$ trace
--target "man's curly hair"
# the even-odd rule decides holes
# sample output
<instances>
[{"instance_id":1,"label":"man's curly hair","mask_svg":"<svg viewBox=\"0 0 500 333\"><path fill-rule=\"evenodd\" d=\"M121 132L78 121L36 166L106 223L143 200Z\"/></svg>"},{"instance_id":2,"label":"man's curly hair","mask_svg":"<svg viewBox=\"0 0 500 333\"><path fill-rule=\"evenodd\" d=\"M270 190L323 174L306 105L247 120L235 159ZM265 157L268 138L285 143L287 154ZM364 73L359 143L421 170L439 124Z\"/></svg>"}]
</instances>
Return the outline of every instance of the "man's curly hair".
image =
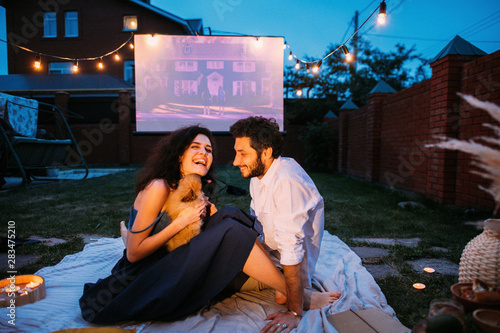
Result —
<instances>
[{"instance_id":1,"label":"man's curly hair","mask_svg":"<svg viewBox=\"0 0 500 333\"><path fill-rule=\"evenodd\" d=\"M279 130L279 126L274 118L265 118L261 116L254 116L239 120L230 127L230 132L234 138L249 137L250 139L250 145L257 153L259 157L263 150L271 147L273 151L272 158L277 158L281 155L283 146L283 137Z\"/></svg>"}]
</instances>

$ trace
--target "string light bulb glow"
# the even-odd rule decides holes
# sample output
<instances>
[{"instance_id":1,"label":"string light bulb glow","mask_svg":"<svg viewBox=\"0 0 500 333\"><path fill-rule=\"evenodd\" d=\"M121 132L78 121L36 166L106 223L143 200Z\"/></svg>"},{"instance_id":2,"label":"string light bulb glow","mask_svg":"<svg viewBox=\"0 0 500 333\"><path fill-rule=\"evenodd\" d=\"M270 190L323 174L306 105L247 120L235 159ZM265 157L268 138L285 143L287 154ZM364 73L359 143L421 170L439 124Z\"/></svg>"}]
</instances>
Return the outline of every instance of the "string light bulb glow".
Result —
<instances>
[{"instance_id":1,"label":"string light bulb glow","mask_svg":"<svg viewBox=\"0 0 500 333\"><path fill-rule=\"evenodd\" d=\"M300 69L300 63L298 59L296 60L295 69L299 70L297 69Z\"/></svg>"},{"instance_id":2,"label":"string light bulb glow","mask_svg":"<svg viewBox=\"0 0 500 333\"><path fill-rule=\"evenodd\" d=\"M386 22L386 5L385 0L383 0L380 4L380 8L378 17L377 22L382 25L384 25Z\"/></svg>"},{"instance_id":3,"label":"string light bulb glow","mask_svg":"<svg viewBox=\"0 0 500 333\"><path fill-rule=\"evenodd\" d=\"M76 72L74 73L78 72L79 68L78 65L78 61L76 58L73 63L73 72Z\"/></svg>"},{"instance_id":4,"label":"string light bulb glow","mask_svg":"<svg viewBox=\"0 0 500 333\"><path fill-rule=\"evenodd\" d=\"M103 61L102 57L101 57L98 63L98 67L99 69L103 69L104 67Z\"/></svg>"},{"instance_id":5,"label":"string light bulb glow","mask_svg":"<svg viewBox=\"0 0 500 333\"><path fill-rule=\"evenodd\" d=\"M37 53L35 57L34 66L36 69L40 69L41 67L41 57L39 53Z\"/></svg>"},{"instance_id":6,"label":"string light bulb glow","mask_svg":"<svg viewBox=\"0 0 500 333\"><path fill-rule=\"evenodd\" d=\"M298 89L296 93L297 95L297 96L301 97L303 93L302 90L303 89Z\"/></svg>"},{"instance_id":7,"label":"string light bulb glow","mask_svg":"<svg viewBox=\"0 0 500 333\"><path fill-rule=\"evenodd\" d=\"M290 52L290 53L288 57L288 61L289 59L290 61L293 59L293 55L291 51Z\"/></svg>"},{"instance_id":8,"label":"string light bulb glow","mask_svg":"<svg viewBox=\"0 0 500 333\"><path fill-rule=\"evenodd\" d=\"M313 65L312 72L316 74L317 73L319 72L319 68L320 68L322 64L322 60L318 61L314 66Z\"/></svg>"},{"instance_id":9,"label":"string light bulb glow","mask_svg":"<svg viewBox=\"0 0 500 333\"><path fill-rule=\"evenodd\" d=\"M130 42L129 41L129 45L130 49L134 49L134 44Z\"/></svg>"},{"instance_id":10,"label":"string light bulb glow","mask_svg":"<svg viewBox=\"0 0 500 333\"><path fill-rule=\"evenodd\" d=\"M345 45L342 45L342 49L345 56L346 61L348 62L352 61L352 56Z\"/></svg>"},{"instance_id":11,"label":"string light bulb glow","mask_svg":"<svg viewBox=\"0 0 500 333\"><path fill-rule=\"evenodd\" d=\"M114 56L115 60L118 61L120 60L120 57L117 51Z\"/></svg>"}]
</instances>

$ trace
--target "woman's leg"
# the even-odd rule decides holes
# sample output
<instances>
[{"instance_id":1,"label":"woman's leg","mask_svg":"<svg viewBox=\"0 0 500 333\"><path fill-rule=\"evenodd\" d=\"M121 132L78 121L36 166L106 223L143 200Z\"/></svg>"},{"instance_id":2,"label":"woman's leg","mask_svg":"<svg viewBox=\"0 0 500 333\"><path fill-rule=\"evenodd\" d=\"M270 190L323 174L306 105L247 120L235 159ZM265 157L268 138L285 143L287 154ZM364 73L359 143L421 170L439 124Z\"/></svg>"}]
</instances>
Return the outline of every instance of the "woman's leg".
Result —
<instances>
[{"instance_id":1,"label":"woman's leg","mask_svg":"<svg viewBox=\"0 0 500 333\"><path fill-rule=\"evenodd\" d=\"M243 272L249 276L280 292L281 294L286 295L286 282L284 276L277 268L268 256L267 252L263 249L258 240L257 239L247 259L243 268Z\"/></svg>"}]
</instances>

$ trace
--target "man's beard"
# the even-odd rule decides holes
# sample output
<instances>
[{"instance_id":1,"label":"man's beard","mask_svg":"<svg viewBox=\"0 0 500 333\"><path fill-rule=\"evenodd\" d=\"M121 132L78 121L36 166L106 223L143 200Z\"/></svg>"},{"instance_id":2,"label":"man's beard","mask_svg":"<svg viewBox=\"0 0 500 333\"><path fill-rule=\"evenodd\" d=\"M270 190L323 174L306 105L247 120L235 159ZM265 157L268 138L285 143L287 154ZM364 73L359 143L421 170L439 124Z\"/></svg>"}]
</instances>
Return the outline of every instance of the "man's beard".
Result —
<instances>
[{"instance_id":1,"label":"man's beard","mask_svg":"<svg viewBox=\"0 0 500 333\"><path fill-rule=\"evenodd\" d=\"M264 175L265 167L263 163L262 162L261 158L257 158L254 164L251 168L251 170L248 175L249 176L243 177L246 178L257 177L262 176Z\"/></svg>"}]
</instances>

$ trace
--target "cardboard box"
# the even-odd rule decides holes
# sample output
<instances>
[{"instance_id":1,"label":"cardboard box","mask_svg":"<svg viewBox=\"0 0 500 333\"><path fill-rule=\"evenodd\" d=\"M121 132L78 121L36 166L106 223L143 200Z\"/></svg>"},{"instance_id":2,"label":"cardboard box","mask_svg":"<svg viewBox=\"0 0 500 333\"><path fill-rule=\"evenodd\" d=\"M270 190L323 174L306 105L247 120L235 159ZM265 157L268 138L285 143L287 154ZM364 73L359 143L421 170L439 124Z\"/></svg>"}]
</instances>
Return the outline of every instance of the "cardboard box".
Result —
<instances>
[{"instance_id":1,"label":"cardboard box","mask_svg":"<svg viewBox=\"0 0 500 333\"><path fill-rule=\"evenodd\" d=\"M350 310L328 316L328 320L339 333L407 333L412 331L403 325L398 321L378 308L369 309L354 311Z\"/></svg>"}]
</instances>

